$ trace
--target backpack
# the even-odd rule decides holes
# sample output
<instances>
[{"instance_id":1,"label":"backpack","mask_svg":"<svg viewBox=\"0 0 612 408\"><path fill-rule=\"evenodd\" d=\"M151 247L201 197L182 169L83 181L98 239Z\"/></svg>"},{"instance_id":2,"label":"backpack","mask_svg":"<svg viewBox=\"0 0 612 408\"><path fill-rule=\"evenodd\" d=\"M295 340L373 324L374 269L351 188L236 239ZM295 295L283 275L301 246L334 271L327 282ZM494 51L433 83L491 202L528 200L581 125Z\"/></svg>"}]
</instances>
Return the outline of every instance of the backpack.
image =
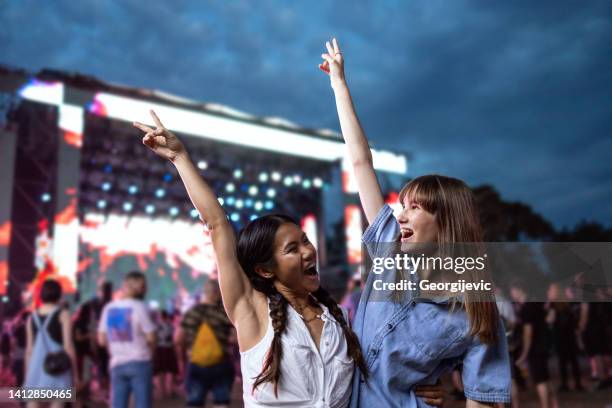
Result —
<instances>
[{"instance_id":1,"label":"backpack","mask_svg":"<svg viewBox=\"0 0 612 408\"><path fill-rule=\"evenodd\" d=\"M203 321L199 327L197 334L192 347L190 361L195 364L205 367L211 366L220 363L224 356L224 352L214 332L209 324Z\"/></svg>"}]
</instances>

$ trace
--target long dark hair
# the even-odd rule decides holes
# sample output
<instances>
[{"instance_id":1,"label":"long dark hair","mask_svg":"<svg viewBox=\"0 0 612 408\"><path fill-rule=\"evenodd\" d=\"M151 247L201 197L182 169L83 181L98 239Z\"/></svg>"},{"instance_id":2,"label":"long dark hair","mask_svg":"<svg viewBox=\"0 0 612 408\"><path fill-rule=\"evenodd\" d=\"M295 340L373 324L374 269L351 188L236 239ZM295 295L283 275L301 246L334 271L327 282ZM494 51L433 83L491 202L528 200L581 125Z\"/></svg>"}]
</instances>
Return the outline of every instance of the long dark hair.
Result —
<instances>
[{"instance_id":1,"label":"long dark hair","mask_svg":"<svg viewBox=\"0 0 612 408\"><path fill-rule=\"evenodd\" d=\"M251 222L238 235L237 253L238 261L254 288L268 297L270 307L269 311L274 332L274 336L262 370L255 380L253 386L253 391L260 385L267 382L273 382L275 394L277 396L277 388L281 374L280 365L283 353L281 337L286 328L287 322L288 301L276 289L271 278L265 278L254 271L257 266L271 268L275 265L274 252L275 235L280 226L286 223L291 223L299 226L294 219L285 215L275 214L261 217ZM357 365L366 379L368 372L358 339L347 323L340 308L325 289L320 288L312 294L316 300L327 307L334 318L341 325L347 344L348 354Z\"/></svg>"}]
</instances>

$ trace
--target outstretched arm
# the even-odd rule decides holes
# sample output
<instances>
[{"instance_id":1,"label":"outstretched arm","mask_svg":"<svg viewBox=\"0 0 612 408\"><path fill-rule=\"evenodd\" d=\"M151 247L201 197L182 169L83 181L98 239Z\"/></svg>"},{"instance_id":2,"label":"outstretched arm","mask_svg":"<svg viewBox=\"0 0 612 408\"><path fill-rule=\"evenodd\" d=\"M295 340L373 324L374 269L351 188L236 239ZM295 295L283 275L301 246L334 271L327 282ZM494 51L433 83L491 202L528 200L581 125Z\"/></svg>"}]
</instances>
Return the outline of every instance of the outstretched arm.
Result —
<instances>
[{"instance_id":1,"label":"outstretched arm","mask_svg":"<svg viewBox=\"0 0 612 408\"><path fill-rule=\"evenodd\" d=\"M142 140L144 144L161 157L170 160L176 168L184 184L190 199L209 229L219 271L219 281L224 306L229 318L233 323L251 307L253 289L237 260L235 234L214 192L199 174L181 141L171 132L165 128L155 113L150 111L157 128L154 129L143 124L135 122L134 126L146 133Z\"/></svg>"},{"instance_id":2,"label":"outstretched arm","mask_svg":"<svg viewBox=\"0 0 612 408\"><path fill-rule=\"evenodd\" d=\"M331 86L334 91L336 103L342 134L348 147L350 158L357 183L360 198L368 223L372 223L384 204L384 199L374 170L372 157L366 136L357 117L350 93L344 75L344 62L337 41L333 38L333 45L326 41L327 53L322 55L324 61L319 67L330 76Z\"/></svg>"}]
</instances>

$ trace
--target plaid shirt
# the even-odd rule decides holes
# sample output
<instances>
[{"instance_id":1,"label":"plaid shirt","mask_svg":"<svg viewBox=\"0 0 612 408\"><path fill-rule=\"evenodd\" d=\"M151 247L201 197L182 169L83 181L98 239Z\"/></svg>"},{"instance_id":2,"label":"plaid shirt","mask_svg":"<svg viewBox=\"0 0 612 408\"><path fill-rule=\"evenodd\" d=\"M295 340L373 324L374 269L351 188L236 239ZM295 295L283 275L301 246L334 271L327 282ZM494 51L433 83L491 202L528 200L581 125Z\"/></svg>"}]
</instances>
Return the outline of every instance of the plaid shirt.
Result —
<instances>
[{"instance_id":1,"label":"plaid shirt","mask_svg":"<svg viewBox=\"0 0 612 408\"><path fill-rule=\"evenodd\" d=\"M183 331L186 346L190 350L197 335L200 325L205 322L209 324L224 351L228 349L228 341L232 329L232 325L222 306L218 306L207 304L198 304L189 309L182 318L181 325Z\"/></svg>"}]
</instances>

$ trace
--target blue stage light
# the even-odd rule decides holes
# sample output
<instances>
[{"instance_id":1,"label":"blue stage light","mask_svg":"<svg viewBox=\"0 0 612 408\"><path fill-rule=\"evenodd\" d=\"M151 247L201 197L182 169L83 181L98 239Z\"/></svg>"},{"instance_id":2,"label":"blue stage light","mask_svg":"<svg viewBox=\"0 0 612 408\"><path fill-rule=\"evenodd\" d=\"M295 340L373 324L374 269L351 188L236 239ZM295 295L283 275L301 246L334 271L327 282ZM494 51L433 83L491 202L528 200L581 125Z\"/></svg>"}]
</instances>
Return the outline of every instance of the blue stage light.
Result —
<instances>
[{"instance_id":1,"label":"blue stage light","mask_svg":"<svg viewBox=\"0 0 612 408\"><path fill-rule=\"evenodd\" d=\"M274 203L270 200L266 200L264 206L266 210L270 210L274 208Z\"/></svg>"},{"instance_id":2,"label":"blue stage light","mask_svg":"<svg viewBox=\"0 0 612 408\"><path fill-rule=\"evenodd\" d=\"M171 173L165 173L163 177L163 180L167 182L173 181L172 180L173 177Z\"/></svg>"},{"instance_id":3,"label":"blue stage light","mask_svg":"<svg viewBox=\"0 0 612 408\"><path fill-rule=\"evenodd\" d=\"M240 219L240 217L238 213L232 213L230 217L231 221L236 222L238 222Z\"/></svg>"},{"instance_id":4,"label":"blue stage light","mask_svg":"<svg viewBox=\"0 0 612 408\"><path fill-rule=\"evenodd\" d=\"M147 204L145 207L145 212L148 214L153 214L155 210L155 206L151 204Z\"/></svg>"},{"instance_id":5,"label":"blue stage light","mask_svg":"<svg viewBox=\"0 0 612 408\"><path fill-rule=\"evenodd\" d=\"M101 186L101 189L104 191L108 191L112 188L112 184L109 182L103 182Z\"/></svg>"},{"instance_id":6,"label":"blue stage light","mask_svg":"<svg viewBox=\"0 0 612 408\"><path fill-rule=\"evenodd\" d=\"M133 208L133 204L129 202L125 202L123 205L123 210L127 212L130 212Z\"/></svg>"},{"instance_id":7,"label":"blue stage light","mask_svg":"<svg viewBox=\"0 0 612 408\"><path fill-rule=\"evenodd\" d=\"M162 188L157 188L155 192L155 196L158 198L162 198L164 197L166 193L164 189Z\"/></svg>"},{"instance_id":8,"label":"blue stage light","mask_svg":"<svg viewBox=\"0 0 612 408\"><path fill-rule=\"evenodd\" d=\"M233 177L237 179L240 179L243 175L243 173L241 169L235 169L233 173Z\"/></svg>"},{"instance_id":9,"label":"blue stage light","mask_svg":"<svg viewBox=\"0 0 612 408\"><path fill-rule=\"evenodd\" d=\"M45 202L49 202L51 199L51 195L48 193L43 193L41 196L41 201Z\"/></svg>"},{"instance_id":10,"label":"blue stage light","mask_svg":"<svg viewBox=\"0 0 612 408\"><path fill-rule=\"evenodd\" d=\"M169 214L174 217L175 215L176 217L179 213L179 209L176 207L171 207L169 210Z\"/></svg>"},{"instance_id":11,"label":"blue stage light","mask_svg":"<svg viewBox=\"0 0 612 408\"><path fill-rule=\"evenodd\" d=\"M197 218L199 217L199 213L196 209L192 209L190 212L191 217L193 218Z\"/></svg>"},{"instance_id":12,"label":"blue stage light","mask_svg":"<svg viewBox=\"0 0 612 408\"><path fill-rule=\"evenodd\" d=\"M128 193L133 195L137 193L138 191L138 187L135 185L130 185L128 189Z\"/></svg>"},{"instance_id":13,"label":"blue stage light","mask_svg":"<svg viewBox=\"0 0 612 408\"><path fill-rule=\"evenodd\" d=\"M232 196L231 196L227 198L226 203L231 206L233 206L235 202L235 198Z\"/></svg>"},{"instance_id":14,"label":"blue stage light","mask_svg":"<svg viewBox=\"0 0 612 408\"><path fill-rule=\"evenodd\" d=\"M97 206L99 209L103 209L106 208L107 204L108 203L104 200L98 200L97 202Z\"/></svg>"}]
</instances>

